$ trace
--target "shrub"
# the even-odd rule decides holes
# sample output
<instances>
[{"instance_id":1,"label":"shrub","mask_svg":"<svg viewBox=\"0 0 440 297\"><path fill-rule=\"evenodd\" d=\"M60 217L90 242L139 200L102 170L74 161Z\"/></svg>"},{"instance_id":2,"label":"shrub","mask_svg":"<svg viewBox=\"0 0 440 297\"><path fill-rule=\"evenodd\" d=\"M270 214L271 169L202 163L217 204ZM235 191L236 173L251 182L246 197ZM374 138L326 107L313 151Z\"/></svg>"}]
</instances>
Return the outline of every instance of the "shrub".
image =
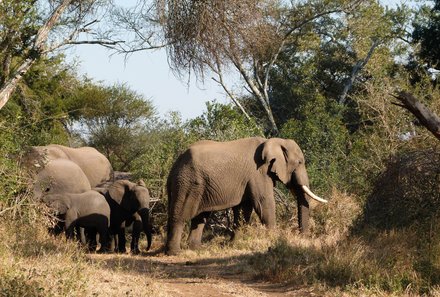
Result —
<instances>
[{"instance_id":1,"label":"shrub","mask_svg":"<svg viewBox=\"0 0 440 297\"><path fill-rule=\"evenodd\" d=\"M424 149L426 150L409 151L398 154L389 161L385 171L379 176L373 189L371 194L367 200L364 211L364 224L381 229L388 229L408 227L416 224L424 227L428 229L435 225L440 213L440 151L435 149Z\"/></svg>"}]
</instances>

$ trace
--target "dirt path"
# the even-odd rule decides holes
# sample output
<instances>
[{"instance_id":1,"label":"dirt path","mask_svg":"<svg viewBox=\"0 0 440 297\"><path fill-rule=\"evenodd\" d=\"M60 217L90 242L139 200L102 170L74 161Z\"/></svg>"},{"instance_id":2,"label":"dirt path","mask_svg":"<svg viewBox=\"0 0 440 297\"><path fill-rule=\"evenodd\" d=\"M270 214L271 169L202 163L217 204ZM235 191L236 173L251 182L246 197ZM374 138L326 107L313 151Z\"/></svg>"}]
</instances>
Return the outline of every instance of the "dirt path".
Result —
<instances>
[{"instance_id":1,"label":"dirt path","mask_svg":"<svg viewBox=\"0 0 440 297\"><path fill-rule=\"evenodd\" d=\"M110 284L108 292L98 292L92 291L91 295L98 296L107 294L112 295L141 296L187 296L198 297L241 296L245 297L256 296L319 296L305 289L295 289L280 285L266 283L256 280L248 266L243 264L246 255L238 255L226 257L219 257L199 258L188 260L188 257L164 256L162 252L156 255L142 256L120 255L111 254L107 255L90 255L91 261L95 262L102 271L100 279Z\"/></svg>"}]
</instances>

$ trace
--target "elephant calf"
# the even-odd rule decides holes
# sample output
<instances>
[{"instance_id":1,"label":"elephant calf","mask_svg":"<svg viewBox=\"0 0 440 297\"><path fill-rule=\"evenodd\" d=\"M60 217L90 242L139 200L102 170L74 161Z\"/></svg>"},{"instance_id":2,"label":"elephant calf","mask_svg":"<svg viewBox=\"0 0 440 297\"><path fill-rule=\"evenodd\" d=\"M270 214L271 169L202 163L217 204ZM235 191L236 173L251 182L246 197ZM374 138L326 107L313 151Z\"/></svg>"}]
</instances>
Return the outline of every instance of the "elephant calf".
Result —
<instances>
[{"instance_id":1,"label":"elephant calf","mask_svg":"<svg viewBox=\"0 0 440 297\"><path fill-rule=\"evenodd\" d=\"M96 191L91 190L83 193L46 194L41 200L56 213L55 214L63 220L67 239L68 238L73 238L75 227L82 227L92 232L94 231L99 234L101 247L98 252L106 252L110 250L110 237L109 233L110 217L110 208L104 197Z\"/></svg>"},{"instance_id":2,"label":"elephant calf","mask_svg":"<svg viewBox=\"0 0 440 297\"><path fill-rule=\"evenodd\" d=\"M97 189L106 199L111 209L110 224L110 229L111 233L117 236L117 243L115 248L117 252L126 252L125 226L134 223L133 228L131 247L131 251L134 255L140 253L138 245L141 230L143 230L147 237L147 250L150 249L152 241L152 228L149 215L149 207L150 199L149 192L142 180L137 183L131 182L127 180L117 180L106 188L101 188Z\"/></svg>"}]
</instances>

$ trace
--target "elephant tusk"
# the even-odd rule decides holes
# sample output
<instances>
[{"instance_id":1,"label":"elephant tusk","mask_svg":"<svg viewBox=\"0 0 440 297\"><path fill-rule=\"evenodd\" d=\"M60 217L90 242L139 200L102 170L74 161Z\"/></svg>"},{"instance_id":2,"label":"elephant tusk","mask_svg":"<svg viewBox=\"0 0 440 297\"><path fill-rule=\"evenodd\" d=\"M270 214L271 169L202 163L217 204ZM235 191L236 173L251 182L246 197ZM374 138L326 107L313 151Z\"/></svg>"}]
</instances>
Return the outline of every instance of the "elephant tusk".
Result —
<instances>
[{"instance_id":1,"label":"elephant tusk","mask_svg":"<svg viewBox=\"0 0 440 297\"><path fill-rule=\"evenodd\" d=\"M307 186L303 185L302 184L302 188L304 191L306 193L311 197L316 200L323 203L327 203L328 201L315 195Z\"/></svg>"}]
</instances>

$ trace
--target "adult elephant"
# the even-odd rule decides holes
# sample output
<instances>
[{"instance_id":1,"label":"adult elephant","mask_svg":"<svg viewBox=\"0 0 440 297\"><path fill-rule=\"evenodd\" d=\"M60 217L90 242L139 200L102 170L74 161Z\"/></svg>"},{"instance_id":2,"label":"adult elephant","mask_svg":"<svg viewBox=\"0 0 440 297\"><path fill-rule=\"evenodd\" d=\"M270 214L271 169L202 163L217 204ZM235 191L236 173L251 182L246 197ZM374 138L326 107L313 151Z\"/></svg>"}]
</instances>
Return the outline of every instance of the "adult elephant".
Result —
<instances>
[{"instance_id":1,"label":"adult elephant","mask_svg":"<svg viewBox=\"0 0 440 297\"><path fill-rule=\"evenodd\" d=\"M25 162L32 167L43 168L51 162L60 159L68 160L79 166L89 181L91 187L95 187L103 183L113 179L113 172L112 167L108 159L102 154L94 148L88 147L71 148L63 145L50 144L45 146L37 146L31 147L26 157Z\"/></svg>"},{"instance_id":2,"label":"adult elephant","mask_svg":"<svg viewBox=\"0 0 440 297\"><path fill-rule=\"evenodd\" d=\"M89 180L80 167L75 163L66 159L57 159L47 163L45 167L39 171L35 177L34 188L34 195L37 199L41 198L44 194L67 193L81 193L92 190Z\"/></svg>"},{"instance_id":3,"label":"adult elephant","mask_svg":"<svg viewBox=\"0 0 440 297\"><path fill-rule=\"evenodd\" d=\"M111 209L110 226L111 233L117 236L117 242L115 247L117 252L126 252L125 225L134 222L131 246L131 252L135 254L141 253L138 246L141 228L147 236L147 250L150 249L152 241L152 228L150 220L149 209L150 198L148 190L142 180L137 183L131 182L127 180L117 180L105 189L105 188L98 189L100 193L104 195Z\"/></svg>"},{"instance_id":4,"label":"adult elephant","mask_svg":"<svg viewBox=\"0 0 440 297\"><path fill-rule=\"evenodd\" d=\"M273 188L276 181L280 181L285 184L290 191L296 195L298 207L298 220L300 232L307 233L309 228L309 199L313 198L321 202L328 202L311 193L303 153L294 140L276 138L268 139L253 137L228 142L200 141L190 146L175 162L170 172L167 183L168 199L168 232L166 250L167 254L177 254L180 250L180 243L185 221L191 220L189 239L189 248L197 248L201 243L202 232L207 218L211 212L233 207L251 205L264 225L271 229L275 226L275 204Z\"/></svg>"},{"instance_id":5,"label":"adult elephant","mask_svg":"<svg viewBox=\"0 0 440 297\"><path fill-rule=\"evenodd\" d=\"M54 211L56 216L60 219L60 222L64 222L64 226L67 238L73 238L74 232L74 228L78 227L82 227L95 234L99 233L100 242L101 246L98 252L106 252L110 250L110 237L109 233L110 215L110 208L105 198L99 193L96 191L91 190L81 193L44 194L41 200Z\"/></svg>"}]
</instances>

